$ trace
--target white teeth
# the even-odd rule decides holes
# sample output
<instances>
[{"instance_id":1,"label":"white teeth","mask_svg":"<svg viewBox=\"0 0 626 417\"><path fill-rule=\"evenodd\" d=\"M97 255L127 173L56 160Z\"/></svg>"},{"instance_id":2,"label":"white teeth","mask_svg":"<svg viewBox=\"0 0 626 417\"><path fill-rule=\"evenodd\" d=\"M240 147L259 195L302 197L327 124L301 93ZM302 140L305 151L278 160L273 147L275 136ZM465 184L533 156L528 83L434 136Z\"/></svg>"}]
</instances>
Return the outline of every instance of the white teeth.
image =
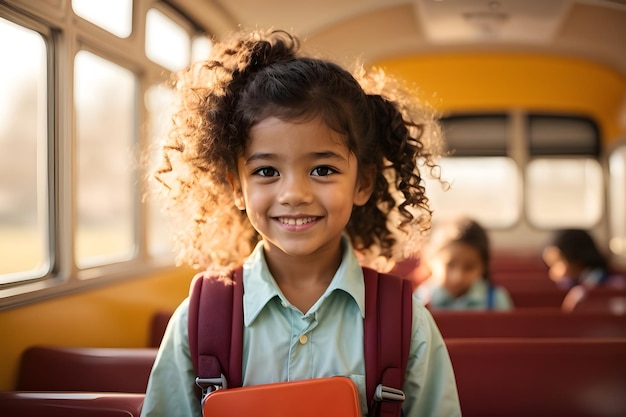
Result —
<instances>
[{"instance_id":1,"label":"white teeth","mask_svg":"<svg viewBox=\"0 0 626 417\"><path fill-rule=\"evenodd\" d=\"M315 221L315 217L299 218L296 219L292 218L287 218L281 217L277 219L282 223L286 225L301 225Z\"/></svg>"}]
</instances>

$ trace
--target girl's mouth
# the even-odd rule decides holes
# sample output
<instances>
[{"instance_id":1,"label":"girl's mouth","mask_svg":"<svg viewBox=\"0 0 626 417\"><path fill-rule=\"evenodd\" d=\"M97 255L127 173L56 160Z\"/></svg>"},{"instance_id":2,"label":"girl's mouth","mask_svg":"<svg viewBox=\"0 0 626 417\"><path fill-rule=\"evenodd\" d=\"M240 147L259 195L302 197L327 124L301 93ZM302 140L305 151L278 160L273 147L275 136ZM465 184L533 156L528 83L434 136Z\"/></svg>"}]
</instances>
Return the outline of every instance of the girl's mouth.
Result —
<instances>
[{"instance_id":1,"label":"girl's mouth","mask_svg":"<svg viewBox=\"0 0 626 417\"><path fill-rule=\"evenodd\" d=\"M289 226L299 226L314 222L315 221L319 219L318 217L310 217L294 218L282 217L278 217L277 219L281 224Z\"/></svg>"}]
</instances>

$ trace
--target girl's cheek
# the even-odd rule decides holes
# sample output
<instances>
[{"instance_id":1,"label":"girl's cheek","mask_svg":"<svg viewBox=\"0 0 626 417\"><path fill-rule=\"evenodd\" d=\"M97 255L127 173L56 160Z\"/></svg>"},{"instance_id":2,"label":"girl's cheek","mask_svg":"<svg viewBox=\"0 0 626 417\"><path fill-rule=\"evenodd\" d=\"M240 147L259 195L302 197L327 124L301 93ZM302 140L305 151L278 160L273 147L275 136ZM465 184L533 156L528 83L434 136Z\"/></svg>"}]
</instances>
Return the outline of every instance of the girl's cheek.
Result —
<instances>
[{"instance_id":1,"label":"girl's cheek","mask_svg":"<svg viewBox=\"0 0 626 417\"><path fill-rule=\"evenodd\" d=\"M434 281L435 283L440 284L444 283L446 281L447 277L447 269L440 263L436 261L431 264L431 277Z\"/></svg>"},{"instance_id":2,"label":"girl's cheek","mask_svg":"<svg viewBox=\"0 0 626 417\"><path fill-rule=\"evenodd\" d=\"M552 280L557 281L561 280L562 279L566 276L567 269L566 265L562 262L558 261L558 262L553 263L549 270L549 275Z\"/></svg>"}]
</instances>

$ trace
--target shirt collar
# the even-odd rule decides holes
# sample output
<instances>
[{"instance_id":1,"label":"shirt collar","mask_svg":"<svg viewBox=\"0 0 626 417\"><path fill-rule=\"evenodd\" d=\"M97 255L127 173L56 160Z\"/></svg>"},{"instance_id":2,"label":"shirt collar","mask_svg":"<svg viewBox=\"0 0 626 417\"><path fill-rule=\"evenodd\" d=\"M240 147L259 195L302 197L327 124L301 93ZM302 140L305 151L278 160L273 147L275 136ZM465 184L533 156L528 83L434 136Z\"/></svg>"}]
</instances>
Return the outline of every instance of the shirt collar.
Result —
<instances>
[{"instance_id":1,"label":"shirt collar","mask_svg":"<svg viewBox=\"0 0 626 417\"><path fill-rule=\"evenodd\" d=\"M486 287L486 283L484 279L480 279L470 286L470 287L465 294L456 299L452 297L444 287L438 286L433 289L432 302L435 305L450 305L456 302L461 302L461 299L468 306L478 305L482 304L487 290Z\"/></svg>"},{"instance_id":2,"label":"shirt collar","mask_svg":"<svg viewBox=\"0 0 626 417\"><path fill-rule=\"evenodd\" d=\"M265 259L263 247L263 241L260 241L244 263L243 268L244 296L244 323L247 327L254 321L269 301L276 297L280 298L285 306L289 303L280 290L276 282L270 272ZM336 290L343 290L352 297L359 307L363 318L365 314L365 289L362 269L354 253L353 248L348 239L344 236L342 240L343 257L341 263L334 276L329 286L324 293L311 309L309 313L315 312L327 297Z\"/></svg>"}]
</instances>

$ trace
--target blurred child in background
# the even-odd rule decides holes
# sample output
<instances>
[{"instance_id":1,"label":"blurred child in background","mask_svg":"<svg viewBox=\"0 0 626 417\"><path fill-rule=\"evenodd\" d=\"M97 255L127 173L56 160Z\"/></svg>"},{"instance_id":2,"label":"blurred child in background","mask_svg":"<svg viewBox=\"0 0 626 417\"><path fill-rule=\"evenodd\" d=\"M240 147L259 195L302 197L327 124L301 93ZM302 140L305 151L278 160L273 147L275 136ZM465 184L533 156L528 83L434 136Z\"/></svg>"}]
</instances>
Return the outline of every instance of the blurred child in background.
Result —
<instances>
[{"instance_id":1,"label":"blurred child in background","mask_svg":"<svg viewBox=\"0 0 626 417\"><path fill-rule=\"evenodd\" d=\"M422 252L421 265L429 272L429 277L416 290L417 296L432 309L475 310L509 310L514 307L509 294L503 287L497 286L490 282L490 252L488 235L483 227L475 221L467 218L461 218L433 227L429 241Z\"/></svg>"},{"instance_id":2,"label":"blurred child in background","mask_svg":"<svg viewBox=\"0 0 626 417\"><path fill-rule=\"evenodd\" d=\"M572 311L578 303L582 300L589 289L597 287L626 288L626 277L612 273L605 257L598 248L590 234L584 230L578 229L564 229L556 231L548 244L543 251L542 256L549 269L549 276L560 288L568 291L561 306L567 311Z\"/></svg>"}]
</instances>

